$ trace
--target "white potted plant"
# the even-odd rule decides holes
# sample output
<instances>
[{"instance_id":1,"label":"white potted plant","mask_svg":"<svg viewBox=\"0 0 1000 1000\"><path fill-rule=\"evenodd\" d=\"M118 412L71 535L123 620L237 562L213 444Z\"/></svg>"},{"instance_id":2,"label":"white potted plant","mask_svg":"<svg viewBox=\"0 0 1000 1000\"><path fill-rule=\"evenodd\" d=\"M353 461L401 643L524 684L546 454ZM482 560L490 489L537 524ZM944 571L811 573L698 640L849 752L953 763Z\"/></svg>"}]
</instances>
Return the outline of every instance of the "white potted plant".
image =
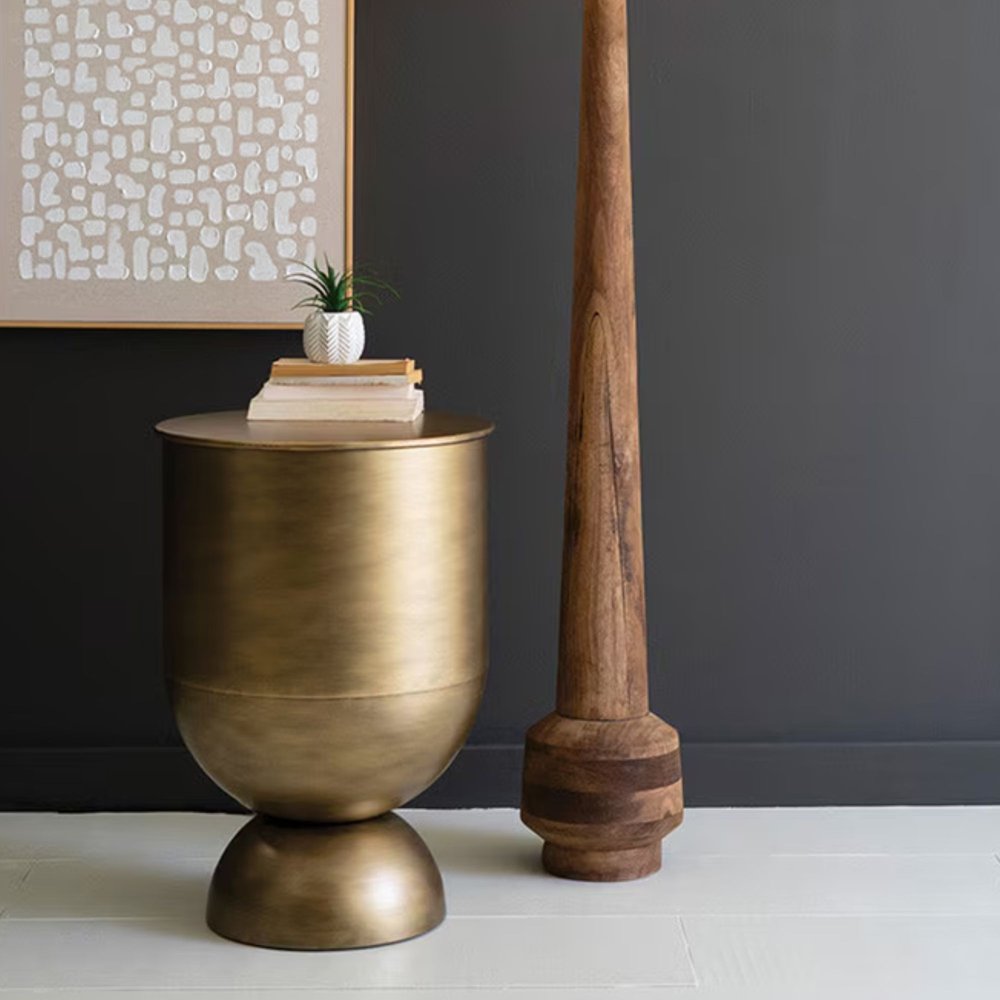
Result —
<instances>
[{"instance_id":1,"label":"white potted plant","mask_svg":"<svg viewBox=\"0 0 1000 1000\"><path fill-rule=\"evenodd\" d=\"M330 364L351 364L361 359L365 345L365 329L364 316L370 314L372 307L381 304L380 291L399 297L391 285L370 275L365 275L349 269L338 273L326 258L322 267L318 261L299 264L305 271L289 274L288 279L311 288L313 294L297 303L295 308L307 308L311 310L304 323L304 351L312 362Z\"/></svg>"}]
</instances>

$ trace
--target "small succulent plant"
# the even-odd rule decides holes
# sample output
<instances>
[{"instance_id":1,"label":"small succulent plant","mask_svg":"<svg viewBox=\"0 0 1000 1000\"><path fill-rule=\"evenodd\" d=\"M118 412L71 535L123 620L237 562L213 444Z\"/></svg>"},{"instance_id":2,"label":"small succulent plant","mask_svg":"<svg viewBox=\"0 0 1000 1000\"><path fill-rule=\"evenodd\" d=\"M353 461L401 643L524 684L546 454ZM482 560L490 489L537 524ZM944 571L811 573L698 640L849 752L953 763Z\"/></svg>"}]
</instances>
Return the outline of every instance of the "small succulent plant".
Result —
<instances>
[{"instance_id":1,"label":"small succulent plant","mask_svg":"<svg viewBox=\"0 0 1000 1000\"><path fill-rule=\"evenodd\" d=\"M288 280L301 284L312 290L312 294L298 302L293 308L309 308L328 313L356 312L369 316L373 309L381 305L385 294L399 299L398 293L391 285L372 274L349 269L339 272L331 265L327 257L322 265L317 260L312 263L298 262L303 271L288 275Z\"/></svg>"}]
</instances>

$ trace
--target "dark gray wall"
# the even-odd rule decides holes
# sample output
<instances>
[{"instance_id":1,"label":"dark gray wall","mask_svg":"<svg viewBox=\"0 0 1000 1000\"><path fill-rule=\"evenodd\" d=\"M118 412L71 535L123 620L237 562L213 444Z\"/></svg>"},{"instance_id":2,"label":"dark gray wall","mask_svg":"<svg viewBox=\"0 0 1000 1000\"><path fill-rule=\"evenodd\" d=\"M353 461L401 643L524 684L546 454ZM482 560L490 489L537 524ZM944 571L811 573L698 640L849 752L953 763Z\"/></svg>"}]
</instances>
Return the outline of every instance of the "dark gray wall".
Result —
<instances>
[{"instance_id":1,"label":"dark gray wall","mask_svg":"<svg viewBox=\"0 0 1000 1000\"><path fill-rule=\"evenodd\" d=\"M690 802L1000 801L1000 455L1000 336L1000 4L983 0L632 0L634 149L650 641L654 707L682 729ZM359 256L387 268L406 295L372 326L374 350L422 360L433 405L493 416L493 671L473 746L425 802L483 804L515 800L518 745L526 725L550 709L554 689L580 14L578 0L359 0ZM263 334L3 331L3 684L0 704L0 807L185 806L223 803L178 746L159 679L158 446L149 428L158 417L243 405L275 356L294 350L294 337Z\"/></svg>"}]
</instances>

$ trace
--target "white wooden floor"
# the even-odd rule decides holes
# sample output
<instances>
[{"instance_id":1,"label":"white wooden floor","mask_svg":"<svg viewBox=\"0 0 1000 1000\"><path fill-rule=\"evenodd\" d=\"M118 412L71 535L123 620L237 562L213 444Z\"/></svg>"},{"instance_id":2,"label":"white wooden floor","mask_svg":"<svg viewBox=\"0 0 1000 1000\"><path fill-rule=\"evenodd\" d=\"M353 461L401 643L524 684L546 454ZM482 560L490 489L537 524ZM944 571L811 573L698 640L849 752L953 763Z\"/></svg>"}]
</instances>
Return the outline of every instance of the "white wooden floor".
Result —
<instances>
[{"instance_id":1,"label":"white wooden floor","mask_svg":"<svg viewBox=\"0 0 1000 1000\"><path fill-rule=\"evenodd\" d=\"M305 1000L311 990L329 1000L402 1000L415 995L446 1000L598 1000L615 987L626 1000L732 1000L868 1000L1000 998L1000 808L916 809L690 810L683 828L668 839L663 872L641 883L593 885L552 880L538 867L538 843L511 811L403 812L434 851L444 873L451 917L441 929L414 942L365 952L314 954L261 951L220 940L205 929L201 913L213 863L244 818L184 814L67 816L0 814L0 1000L43 997L165 1000L163 991L194 1000Z\"/></svg>"}]
</instances>

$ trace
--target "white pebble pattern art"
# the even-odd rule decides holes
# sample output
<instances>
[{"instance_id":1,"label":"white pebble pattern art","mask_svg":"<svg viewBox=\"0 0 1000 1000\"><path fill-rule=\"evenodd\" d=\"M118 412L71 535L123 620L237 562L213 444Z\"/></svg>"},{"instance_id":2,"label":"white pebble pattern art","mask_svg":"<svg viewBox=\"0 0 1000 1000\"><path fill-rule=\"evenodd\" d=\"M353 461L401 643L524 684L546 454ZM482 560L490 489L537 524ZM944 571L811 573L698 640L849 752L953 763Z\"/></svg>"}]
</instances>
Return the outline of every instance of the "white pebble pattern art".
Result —
<instances>
[{"instance_id":1,"label":"white pebble pattern art","mask_svg":"<svg viewBox=\"0 0 1000 1000\"><path fill-rule=\"evenodd\" d=\"M295 268L290 262L316 257L317 124L320 0L24 0L24 99L21 109L21 207L18 270L24 280L230 282L242 277L272 283Z\"/></svg>"}]
</instances>

